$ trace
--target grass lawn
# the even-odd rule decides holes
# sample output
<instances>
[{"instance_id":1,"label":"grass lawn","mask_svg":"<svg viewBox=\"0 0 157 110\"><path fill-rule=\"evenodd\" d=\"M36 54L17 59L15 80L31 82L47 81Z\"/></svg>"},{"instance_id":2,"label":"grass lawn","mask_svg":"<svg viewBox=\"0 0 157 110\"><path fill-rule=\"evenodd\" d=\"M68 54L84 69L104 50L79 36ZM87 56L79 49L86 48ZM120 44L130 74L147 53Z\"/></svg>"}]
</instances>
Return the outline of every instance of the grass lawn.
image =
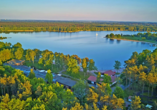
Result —
<instances>
[{"instance_id":1,"label":"grass lawn","mask_svg":"<svg viewBox=\"0 0 157 110\"><path fill-rule=\"evenodd\" d=\"M88 78L91 74L90 73L86 73L84 76L84 72L82 72L80 71L79 73L75 74L69 74L68 72L64 72L62 73L70 76L76 79L78 79L87 80Z\"/></svg>"}]
</instances>

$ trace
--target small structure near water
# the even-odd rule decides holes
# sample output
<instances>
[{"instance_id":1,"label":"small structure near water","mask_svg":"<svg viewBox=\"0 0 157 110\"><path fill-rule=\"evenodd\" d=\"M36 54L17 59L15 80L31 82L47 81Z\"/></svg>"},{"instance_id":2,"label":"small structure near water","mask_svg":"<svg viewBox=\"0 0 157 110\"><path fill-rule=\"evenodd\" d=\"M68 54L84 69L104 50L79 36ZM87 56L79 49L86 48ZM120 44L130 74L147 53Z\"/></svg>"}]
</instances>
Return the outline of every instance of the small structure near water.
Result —
<instances>
[{"instance_id":1,"label":"small structure near water","mask_svg":"<svg viewBox=\"0 0 157 110\"><path fill-rule=\"evenodd\" d=\"M15 66L24 65L22 64L26 61L24 60L19 60L13 59L13 60L6 62L10 65L17 65Z\"/></svg>"}]
</instances>

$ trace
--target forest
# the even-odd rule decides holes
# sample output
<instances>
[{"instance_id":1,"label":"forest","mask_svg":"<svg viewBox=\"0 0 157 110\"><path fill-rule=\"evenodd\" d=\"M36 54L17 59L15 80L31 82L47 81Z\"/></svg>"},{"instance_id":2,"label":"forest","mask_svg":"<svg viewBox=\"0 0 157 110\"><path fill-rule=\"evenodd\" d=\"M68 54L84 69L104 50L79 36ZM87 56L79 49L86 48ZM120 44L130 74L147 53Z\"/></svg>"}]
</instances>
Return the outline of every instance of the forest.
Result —
<instances>
[{"instance_id":1,"label":"forest","mask_svg":"<svg viewBox=\"0 0 157 110\"><path fill-rule=\"evenodd\" d=\"M110 33L112 34L108 34L107 33L106 38L117 39L132 40L138 41L142 41L146 42L155 43L156 45L157 41L157 33L140 33L133 35L128 35L116 34Z\"/></svg>"},{"instance_id":2,"label":"forest","mask_svg":"<svg viewBox=\"0 0 157 110\"><path fill-rule=\"evenodd\" d=\"M153 110L157 109L157 52L157 48L152 52L148 50L144 50L141 53L133 52L132 56L125 63L125 69L120 77L117 81L116 87L113 92L110 86L110 78L105 79L99 84L101 75L98 72L97 79L97 88L93 87L90 87L86 80L86 77L74 77L78 79L76 84L70 89L66 88L61 84L53 82L53 77L52 72L57 74L61 70L66 70L66 74L72 77L81 75L82 76L87 76L87 70L96 70L93 59L84 58L80 58L76 55L65 55L62 53L53 52L48 50L41 51L38 49L28 49L24 50L21 44L17 43L13 45L9 43L0 42L0 109L5 110L68 110L120 110L122 109L127 110L126 103L128 96L132 96L132 100L130 106L131 110L150 110L146 109L145 105L149 103L149 104L153 105ZM25 60L24 65L30 66L34 66L35 68L48 70L47 71L45 78L37 78L32 68L27 78L23 71L12 68L11 66L5 65L5 63L13 59ZM123 84L129 87L124 90L118 85ZM80 67L83 68L83 72L80 72ZM55 63L52 62L55 61Z\"/></svg>"},{"instance_id":3,"label":"forest","mask_svg":"<svg viewBox=\"0 0 157 110\"><path fill-rule=\"evenodd\" d=\"M87 31L142 31L153 32L157 32L157 23L151 23L147 22L149 23L135 22L105 22L101 21L97 22L91 21L92 22L86 21L30 21L25 21L19 20L21 21L15 21L4 20L0 21L0 32L6 32L4 33L15 32L39 32L43 31L58 32L70 32Z\"/></svg>"}]
</instances>

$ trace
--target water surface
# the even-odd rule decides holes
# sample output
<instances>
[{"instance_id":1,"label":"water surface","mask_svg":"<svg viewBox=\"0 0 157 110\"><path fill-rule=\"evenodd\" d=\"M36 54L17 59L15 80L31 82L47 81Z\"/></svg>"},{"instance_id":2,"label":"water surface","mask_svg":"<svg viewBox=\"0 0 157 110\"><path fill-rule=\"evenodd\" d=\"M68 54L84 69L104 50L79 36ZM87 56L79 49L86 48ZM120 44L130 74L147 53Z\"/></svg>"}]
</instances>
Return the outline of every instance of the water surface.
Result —
<instances>
[{"instance_id":1,"label":"water surface","mask_svg":"<svg viewBox=\"0 0 157 110\"><path fill-rule=\"evenodd\" d=\"M50 50L54 52L60 52L66 54L71 54L69 55L75 54L82 58L87 57L94 60L96 65L98 69L103 70L109 69L113 69L114 64L116 59L122 63L122 67L124 65L124 61L128 59L129 59L132 54L132 52L137 51L138 53L145 49L153 50L156 48L151 45L147 43L136 42L130 41L116 40L112 40L105 38L106 34L114 33L115 34L136 34L139 32L123 31L101 31L97 32L86 31L82 32L70 33L48 32L43 32L23 33L8 33L10 34L1 33L0 36L7 37L12 37L7 39L3 40L3 42L10 42L13 44L20 42L25 50L26 49L30 48L31 49L37 48L41 50L45 50L46 49ZM96 37L96 33L98 34Z\"/></svg>"}]
</instances>

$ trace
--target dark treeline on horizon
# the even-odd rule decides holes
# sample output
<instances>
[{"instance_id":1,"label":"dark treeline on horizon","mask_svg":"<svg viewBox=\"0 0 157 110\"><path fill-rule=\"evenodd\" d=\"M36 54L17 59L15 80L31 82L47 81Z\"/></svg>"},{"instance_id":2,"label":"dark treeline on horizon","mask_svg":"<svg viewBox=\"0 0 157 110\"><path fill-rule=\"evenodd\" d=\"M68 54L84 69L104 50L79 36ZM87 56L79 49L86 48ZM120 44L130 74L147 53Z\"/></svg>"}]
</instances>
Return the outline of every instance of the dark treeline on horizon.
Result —
<instances>
[{"instance_id":1,"label":"dark treeline on horizon","mask_svg":"<svg viewBox=\"0 0 157 110\"><path fill-rule=\"evenodd\" d=\"M153 32L157 32L157 23L149 22L123 22L101 21L60 21L42 20L1 20L0 23L0 32L35 32L45 31L60 32L70 32L87 31L142 31Z\"/></svg>"}]
</instances>

